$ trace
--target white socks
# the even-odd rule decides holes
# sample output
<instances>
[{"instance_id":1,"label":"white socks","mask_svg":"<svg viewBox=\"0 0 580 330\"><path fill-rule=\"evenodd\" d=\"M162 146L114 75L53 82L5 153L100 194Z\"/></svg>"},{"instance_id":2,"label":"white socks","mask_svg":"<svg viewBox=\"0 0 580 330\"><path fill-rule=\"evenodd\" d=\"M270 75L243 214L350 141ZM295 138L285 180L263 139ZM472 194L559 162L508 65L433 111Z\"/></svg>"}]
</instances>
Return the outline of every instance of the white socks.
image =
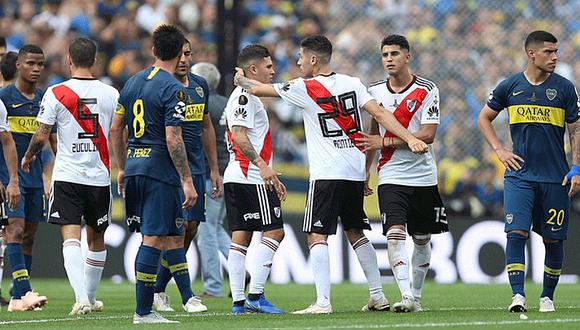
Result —
<instances>
[{"instance_id":1,"label":"white socks","mask_svg":"<svg viewBox=\"0 0 580 330\"><path fill-rule=\"evenodd\" d=\"M262 237L261 242L258 247L256 253L255 264L252 268L251 278L249 290L249 294L261 294L264 290L265 283L271 270L273 257L280 243L272 238L266 237Z\"/></svg>"},{"instance_id":2,"label":"white socks","mask_svg":"<svg viewBox=\"0 0 580 330\"><path fill-rule=\"evenodd\" d=\"M96 291L98 286L100 282L106 259L107 252L105 250L97 252L92 251L88 251L84 267L85 285L89 301L92 304L94 304L96 300Z\"/></svg>"},{"instance_id":3,"label":"white socks","mask_svg":"<svg viewBox=\"0 0 580 330\"><path fill-rule=\"evenodd\" d=\"M319 241L314 243L309 247L310 251L311 261L316 289L317 299L316 303L320 306L326 306L330 304L330 269L328 245L326 241Z\"/></svg>"},{"instance_id":4,"label":"white socks","mask_svg":"<svg viewBox=\"0 0 580 330\"><path fill-rule=\"evenodd\" d=\"M429 269L431 255L430 234L424 235L413 235L414 247L412 258L413 281L412 282L412 292L414 297L421 298L421 293L422 287L424 283L425 277Z\"/></svg>"},{"instance_id":5,"label":"white socks","mask_svg":"<svg viewBox=\"0 0 580 330\"><path fill-rule=\"evenodd\" d=\"M245 286L245 260L247 251L247 247L231 242L230 247L228 258L228 268L230 284L231 294L232 292L232 298L234 302L239 301L245 300L245 296L244 292Z\"/></svg>"},{"instance_id":6,"label":"white socks","mask_svg":"<svg viewBox=\"0 0 580 330\"><path fill-rule=\"evenodd\" d=\"M380 272L378 266L376 254L374 247L364 235L352 245L361 266L366 276L369 287L369 291L371 299L378 300L384 297Z\"/></svg>"},{"instance_id":7,"label":"white socks","mask_svg":"<svg viewBox=\"0 0 580 330\"><path fill-rule=\"evenodd\" d=\"M391 227L387 232L388 254L389 262L394 276L402 296L406 296L411 297L412 295L409 276L409 260L405 245L406 235L405 230Z\"/></svg>"},{"instance_id":8,"label":"white socks","mask_svg":"<svg viewBox=\"0 0 580 330\"><path fill-rule=\"evenodd\" d=\"M68 239L63 242L63 248L64 266L70 283L75 293L76 302L79 302L88 300L87 293L85 286L84 271L84 260L81 251L81 244L79 240L75 239Z\"/></svg>"}]
</instances>

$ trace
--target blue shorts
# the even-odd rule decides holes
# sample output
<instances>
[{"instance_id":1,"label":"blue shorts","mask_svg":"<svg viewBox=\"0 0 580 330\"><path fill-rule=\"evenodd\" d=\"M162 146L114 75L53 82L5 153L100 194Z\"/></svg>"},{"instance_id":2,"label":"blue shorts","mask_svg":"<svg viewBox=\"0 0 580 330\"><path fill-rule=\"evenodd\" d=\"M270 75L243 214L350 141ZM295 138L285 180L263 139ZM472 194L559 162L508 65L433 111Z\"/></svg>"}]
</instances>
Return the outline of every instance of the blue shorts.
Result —
<instances>
[{"instance_id":1,"label":"blue shorts","mask_svg":"<svg viewBox=\"0 0 580 330\"><path fill-rule=\"evenodd\" d=\"M143 235L152 236L179 236L183 234L183 225L180 188L145 176L132 176L124 178L125 190L125 204L127 220L128 225L131 231L140 231Z\"/></svg>"},{"instance_id":2,"label":"blue shorts","mask_svg":"<svg viewBox=\"0 0 580 330\"><path fill-rule=\"evenodd\" d=\"M206 179L204 174L192 176L194 186L198 195L195 205L190 209L183 209L183 213L182 217L187 221L205 222L206 218L205 217L205 181ZM180 199L185 200L182 193L182 190L180 190L182 198Z\"/></svg>"},{"instance_id":3,"label":"blue shorts","mask_svg":"<svg viewBox=\"0 0 580 330\"><path fill-rule=\"evenodd\" d=\"M512 177L506 177L504 181L504 209L505 231L522 230L529 232L530 228L542 237L558 240L565 240L567 236L570 208L570 200L568 196L570 185L563 186L559 183L548 183L527 181Z\"/></svg>"},{"instance_id":4,"label":"blue shorts","mask_svg":"<svg viewBox=\"0 0 580 330\"><path fill-rule=\"evenodd\" d=\"M7 207L6 208L6 213L9 218L24 218L26 222L46 222L45 205L45 196L43 188L35 188L19 187L20 189L21 197L19 205L14 211Z\"/></svg>"}]
</instances>

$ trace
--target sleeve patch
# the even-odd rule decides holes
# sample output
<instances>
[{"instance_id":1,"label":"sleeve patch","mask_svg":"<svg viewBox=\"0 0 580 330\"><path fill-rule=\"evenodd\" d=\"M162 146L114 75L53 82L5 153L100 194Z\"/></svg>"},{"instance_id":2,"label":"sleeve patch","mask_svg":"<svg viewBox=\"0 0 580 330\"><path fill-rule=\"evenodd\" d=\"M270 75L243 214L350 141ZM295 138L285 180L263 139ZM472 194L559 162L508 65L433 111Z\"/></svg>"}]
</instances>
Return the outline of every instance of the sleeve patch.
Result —
<instances>
[{"instance_id":1,"label":"sleeve patch","mask_svg":"<svg viewBox=\"0 0 580 330\"><path fill-rule=\"evenodd\" d=\"M238 101L239 105L246 105L248 102L248 98L244 95L240 95Z\"/></svg>"}]
</instances>

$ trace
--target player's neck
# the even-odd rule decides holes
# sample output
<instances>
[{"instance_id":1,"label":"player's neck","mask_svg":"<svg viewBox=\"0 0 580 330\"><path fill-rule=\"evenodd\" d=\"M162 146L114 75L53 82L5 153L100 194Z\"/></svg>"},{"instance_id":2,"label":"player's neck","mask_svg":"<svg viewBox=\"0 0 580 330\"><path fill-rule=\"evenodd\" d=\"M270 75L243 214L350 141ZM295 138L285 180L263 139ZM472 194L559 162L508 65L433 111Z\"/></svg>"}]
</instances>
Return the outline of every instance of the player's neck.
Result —
<instances>
[{"instance_id":1,"label":"player's neck","mask_svg":"<svg viewBox=\"0 0 580 330\"><path fill-rule=\"evenodd\" d=\"M528 65L525 71L524 70L524 75L530 84L535 85L539 85L545 81L550 75L550 73L531 65Z\"/></svg>"},{"instance_id":2,"label":"player's neck","mask_svg":"<svg viewBox=\"0 0 580 330\"><path fill-rule=\"evenodd\" d=\"M93 79L94 77L92 73L91 72L90 68L73 68L75 69L71 69L71 77L74 78L89 79Z\"/></svg>"},{"instance_id":3,"label":"player's neck","mask_svg":"<svg viewBox=\"0 0 580 330\"><path fill-rule=\"evenodd\" d=\"M168 72L173 76L177 67L178 59L180 58L176 58L176 59L169 61L162 61L158 59L156 61L154 64L155 67L158 67Z\"/></svg>"},{"instance_id":4,"label":"player's neck","mask_svg":"<svg viewBox=\"0 0 580 330\"><path fill-rule=\"evenodd\" d=\"M189 81L187 75L181 76L179 76L175 75L175 78L180 82L181 82L184 87L188 87L189 85Z\"/></svg>"},{"instance_id":5,"label":"player's neck","mask_svg":"<svg viewBox=\"0 0 580 330\"><path fill-rule=\"evenodd\" d=\"M325 65L323 66L317 67L313 67L313 71L312 73L313 77L315 77L319 75L329 75L333 73L329 66Z\"/></svg>"},{"instance_id":6,"label":"player's neck","mask_svg":"<svg viewBox=\"0 0 580 330\"><path fill-rule=\"evenodd\" d=\"M411 84L414 78L412 74L408 71L406 71L399 74L389 76L389 80L388 81L389 85L394 91L398 91L403 89L410 85Z\"/></svg>"},{"instance_id":7,"label":"player's neck","mask_svg":"<svg viewBox=\"0 0 580 330\"><path fill-rule=\"evenodd\" d=\"M15 85L17 89L21 94L30 99L34 99L35 95L36 84L34 83L27 82L22 79L17 79L15 83Z\"/></svg>"}]
</instances>

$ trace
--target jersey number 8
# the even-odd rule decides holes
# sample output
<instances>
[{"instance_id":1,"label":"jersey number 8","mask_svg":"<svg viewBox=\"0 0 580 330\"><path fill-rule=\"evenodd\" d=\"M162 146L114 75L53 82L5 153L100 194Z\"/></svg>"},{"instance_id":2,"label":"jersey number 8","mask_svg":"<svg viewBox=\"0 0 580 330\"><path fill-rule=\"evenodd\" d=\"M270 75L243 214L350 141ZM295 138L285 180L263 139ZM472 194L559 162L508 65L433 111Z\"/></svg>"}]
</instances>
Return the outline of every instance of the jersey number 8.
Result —
<instances>
[{"instance_id":1,"label":"jersey number 8","mask_svg":"<svg viewBox=\"0 0 580 330\"><path fill-rule=\"evenodd\" d=\"M134 104L133 107L133 111L134 117L133 122L134 136L135 138L139 138L143 136L145 132L144 108L143 100L141 99L137 99Z\"/></svg>"}]
</instances>

